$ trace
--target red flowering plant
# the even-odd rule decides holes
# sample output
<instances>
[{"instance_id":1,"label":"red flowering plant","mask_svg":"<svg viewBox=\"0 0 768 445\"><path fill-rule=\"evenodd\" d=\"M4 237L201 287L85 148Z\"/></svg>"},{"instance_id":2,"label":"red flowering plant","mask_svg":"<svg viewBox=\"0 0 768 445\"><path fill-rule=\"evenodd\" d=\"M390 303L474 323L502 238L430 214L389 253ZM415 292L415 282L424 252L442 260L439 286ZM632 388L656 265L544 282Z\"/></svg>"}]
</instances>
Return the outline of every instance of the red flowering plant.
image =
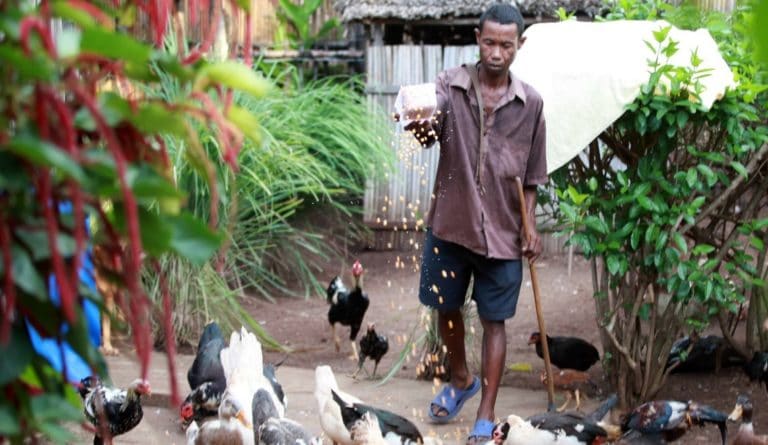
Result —
<instances>
[{"instance_id":1,"label":"red flowering plant","mask_svg":"<svg viewBox=\"0 0 768 445\"><path fill-rule=\"evenodd\" d=\"M237 169L237 155L243 139L258 137L258 122L250 113L232 103L234 89L260 98L270 84L249 68L250 60L210 62L201 56L209 50L219 21L215 18L207 36L187 54L170 54L161 47L174 7L170 0L88 2L80 0L38 1L0 0L0 241L0 436L18 442L41 433L58 442L69 437L61 422L82 420L80 402L67 371L68 361L43 358L34 342L48 340L67 347L85 362L91 372L106 375L104 360L89 333L84 307L87 302L101 307L101 296L82 283L94 241L107 252L116 274L112 278L122 289L115 298L130 327L143 378L147 373L152 344L149 321L151 304L139 279L140 267L154 264L161 255L174 254L200 264L210 259L221 248L224 237L217 218L218 199L212 199L209 220L200 222L185 207L185 193L173 182L173 170L163 142L169 137L185 140L186 156L207 183L212 198L218 197L216 165L220 159L231 169ZM172 101L120 94L102 87L107 83L143 91L155 84L161 75L174 77L185 93ZM153 44L144 43L116 29L115 23L141 10L150 20ZM220 150L214 153L203 148L195 131L199 124L214 128ZM174 401L176 397L173 329L168 328L165 340ZM190 21L205 19L192 16L197 9L208 10L209 1L216 2L213 11L221 11L220 0L190 0ZM169 327L173 303L166 288L161 311ZM98 227L98 241L89 234L91 227Z\"/></svg>"}]
</instances>

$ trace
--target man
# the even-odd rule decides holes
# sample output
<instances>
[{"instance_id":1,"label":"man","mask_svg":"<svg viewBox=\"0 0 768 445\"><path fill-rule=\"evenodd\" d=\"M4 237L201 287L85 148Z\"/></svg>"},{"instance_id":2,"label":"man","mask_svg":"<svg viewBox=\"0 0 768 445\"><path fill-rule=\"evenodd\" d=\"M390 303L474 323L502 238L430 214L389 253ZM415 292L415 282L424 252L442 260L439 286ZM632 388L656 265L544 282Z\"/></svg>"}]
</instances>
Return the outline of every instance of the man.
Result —
<instances>
[{"instance_id":1,"label":"man","mask_svg":"<svg viewBox=\"0 0 768 445\"><path fill-rule=\"evenodd\" d=\"M436 82L437 111L431 120L415 121L406 126L426 148L440 141L441 152L431 206L427 219L428 228L421 268L420 302L437 310L441 338L447 348L451 380L431 402L428 412L433 422L444 423L456 418L465 401L482 389L481 400L468 444L480 443L490 439L495 417L494 407L505 361L506 345L505 320L514 316L522 277L522 255L534 260L541 253L541 242L535 227L536 186L546 183L545 129L542 98L534 89L512 75L509 68L523 42L523 18L517 8L509 4L496 3L484 13L475 32L481 59L475 66L462 66L439 73ZM481 379L470 374L466 363L464 339L465 330L461 311L471 276L474 280L472 297L476 302L483 330ZM516 176L523 181L530 231L523 235Z\"/></svg>"}]
</instances>

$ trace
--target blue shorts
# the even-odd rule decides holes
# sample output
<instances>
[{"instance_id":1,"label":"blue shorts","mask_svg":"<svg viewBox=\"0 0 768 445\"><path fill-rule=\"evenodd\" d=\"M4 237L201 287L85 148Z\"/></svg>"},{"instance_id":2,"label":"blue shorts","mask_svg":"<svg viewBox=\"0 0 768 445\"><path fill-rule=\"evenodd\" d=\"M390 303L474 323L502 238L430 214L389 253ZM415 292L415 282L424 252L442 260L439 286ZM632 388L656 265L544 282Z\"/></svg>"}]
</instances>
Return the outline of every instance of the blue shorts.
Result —
<instances>
[{"instance_id":1,"label":"blue shorts","mask_svg":"<svg viewBox=\"0 0 768 445\"><path fill-rule=\"evenodd\" d=\"M504 260L487 258L457 244L439 239L432 234L431 230L427 230L421 264L421 271L419 297L421 303L442 312L460 309L465 301L470 278L474 277L472 297L476 302L479 316L483 319L491 321L502 321L514 316L522 280L522 260Z\"/></svg>"}]
</instances>

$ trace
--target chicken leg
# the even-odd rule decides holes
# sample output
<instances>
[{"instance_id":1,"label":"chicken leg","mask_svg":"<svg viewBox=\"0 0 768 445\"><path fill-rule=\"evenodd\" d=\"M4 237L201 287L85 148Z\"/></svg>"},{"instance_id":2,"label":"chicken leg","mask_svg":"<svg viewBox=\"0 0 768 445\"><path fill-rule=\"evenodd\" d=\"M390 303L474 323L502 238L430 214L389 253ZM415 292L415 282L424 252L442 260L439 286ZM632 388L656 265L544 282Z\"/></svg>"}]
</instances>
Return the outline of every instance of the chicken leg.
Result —
<instances>
[{"instance_id":1,"label":"chicken leg","mask_svg":"<svg viewBox=\"0 0 768 445\"><path fill-rule=\"evenodd\" d=\"M566 399L564 403L559 407L555 411L560 412L566 411L565 410L570 403L572 399L572 396L570 391L566 391L565 395Z\"/></svg>"},{"instance_id":2,"label":"chicken leg","mask_svg":"<svg viewBox=\"0 0 768 445\"><path fill-rule=\"evenodd\" d=\"M335 324L331 324L331 330L332 336L334 343L337 354L340 350L340 340L338 337L336 333Z\"/></svg>"}]
</instances>

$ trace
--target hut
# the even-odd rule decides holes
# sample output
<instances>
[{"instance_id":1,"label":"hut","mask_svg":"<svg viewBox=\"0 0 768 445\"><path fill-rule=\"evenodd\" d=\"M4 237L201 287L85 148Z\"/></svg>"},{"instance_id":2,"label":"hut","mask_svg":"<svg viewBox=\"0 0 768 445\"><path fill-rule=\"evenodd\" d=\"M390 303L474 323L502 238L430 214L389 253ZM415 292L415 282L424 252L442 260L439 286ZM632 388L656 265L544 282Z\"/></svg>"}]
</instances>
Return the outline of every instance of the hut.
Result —
<instances>
[{"instance_id":1,"label":"hut","mask_svg":"<svg viewBox=\"0 0 768 445\"><path fill-rule=\"evenodd\" d=\"M401 85L431 82L441 70L463 63L477 61L478 55L474 34L479 17L486 8L498 0L337 0L335 5L347 28L348 36L359 43L365 51L367 82L366 92L372 105L387 111L393 110L394 100ZM398 134L394 122L392 127L396 134L392 147L397 153L397 164L394 171L368 183L364 199L364 223L373 229L374 235L369 244L376 249L413 250L417 255L422 238L423 219L428 211L433 186L439 150L422 150L406 135ZM558 20L556 11L560 8L582 20L590 20L604 9L602 0L522 0L518 5L527 24ZM550 252L560 250L562 241L545 235L545 250Z\"/></svg>"}]
</instances>

